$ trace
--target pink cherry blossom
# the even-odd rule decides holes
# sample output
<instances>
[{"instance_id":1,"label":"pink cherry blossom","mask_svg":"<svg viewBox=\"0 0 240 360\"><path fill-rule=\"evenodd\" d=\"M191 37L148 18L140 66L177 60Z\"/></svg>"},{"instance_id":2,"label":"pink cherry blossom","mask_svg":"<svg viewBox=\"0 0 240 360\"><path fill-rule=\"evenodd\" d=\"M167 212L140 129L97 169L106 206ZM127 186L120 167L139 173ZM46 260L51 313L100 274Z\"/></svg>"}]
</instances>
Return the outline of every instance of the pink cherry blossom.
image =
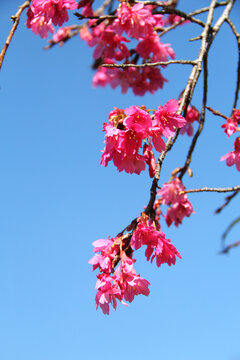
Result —
<instances>
[{"instance_id":1,"label":"pink cherry blossom","mask_svg":"<svg viewBox=\"0 0 240 360\"><path fill-rule=\"evenodd\" d=\"M93 55L94 59L103 58L104 62L108 59L115 59L121 61L131 55L124 42L130 42L125 38L115 33L114 29L110 26L106 27L104 23L100 23L99 25L92 27L90 32L87 26L84 26L80 31L80 37L87 42L88 46L92 47L96 45Z\"/></svg>"},{"instance_id":2,"label":"pink cherry blossom","mask_svg":"<svg viewBox=\"0 0 240 360\"><path fill-rule=\"evenodd\" d=\"M183 126L180 130L180 134L185 134L186 132L188 136L192 136L193 134L193 127L192 125L194 121L200 122L199 121L199 113L197 109L193 106L188 106L187 111L185 118L187 122L185 126Z\"/></svg>"},{"instance_id":3,"label":"pink cherry blossom","mask_svg":"<svg viewBox=\"0 0 240 360\"><path fill-rule=\"evenodd\" d=\"M176 257L180 258L181 260L181 256L170 240L165 238L165 234L159 231L158 242L156 246L147 246L146 252L145 253L147 260L151 260L152 263L155 257L156 259L156 265L159 267L166 262L169 266L174 265L175 265L176 261Z\"/></svg>"},{"instance_id":4,"label":"pink cherry blossom","mask_svg":"<svg viewBox=\"0 0 240 360\"><path fill-rule=\"evenodd\" d=\"M46 22L47 22L51 20L55 26L56 25L62 26L63 23L69 19L68 15L67 10L73 10L77 8L78 6L77 2L73 0L33 0L31 7L32 11L33 9L34 14L38 14L45 17Z\"/></svg>"},{"instance_id":5,"label":"pink cherry blossom","mask_svg":"<svg viewBox=\"0 0 240 360\"><path fill-rule=\"evenodd\" d=\"M227 135L229 137L236 132L238 124L236 120L235 119L231 117L232 118L228 118L226 123L221 126L224 130L224 131Z\"/></svg>"},{"instance_id":6,"label":"pink cherry blossom","mask_svg":"<svg viewBox=\"0 0 240 360\"><path fill-rule=\"evenodd\" d=\"M180 21L185 19L177 15L173 14L169 14L165 20L164 21L164 25L172 25ZM186 20L179 25L181 25L186 24L190 22L189 20Z\"/></svg>"},{"instance_id":7,"label":"pink cherry blossom","mask_svg":"<svg viewBox=\"0 0 240 360\"><path fill-rule=\"evenodd\" d=\"M239 125L240 123L240 110L236 109L233 109L233 113L232 117L234 121L236 121Z\"/></svg>"},{"instance_id":8,"label":"pink cherry blossom","mask_svg":"<svg viewBox=\"0 0 240 360\"><path fill-rule=\"evenodd\" d=\"M143 138L147 138L149 135L149 129L152 125L152 121L150 116L148 112L147 111L136 106L132 106L129 108L125 109L125 112L127 116L124 120L124 124L126 128L127 129L132 130L137 134Z\"/></svg>"},{"instance_id":9,"label":"pink cherry blossom","mask_svg":"<svg viewBox=\"0 0 240 360\"><path fill-rule=\"evenodd\" d=\"M182 221L184 217L188 217L194 212L193 209L192 205L187 199L176 203L172 204L172 206L168 208L166 216L166 222L169 227L174 221L175 226L177 226L182 223Z\"/></svg>"},{"instance_id":10,"label":"pink cherry blossom","mask_svg":"<svg viewBox=\"0 0 240 360\"><path fill-rule=\"evenodd\" d=\"M221 157L220 161L226 160L226 162L227 166L231 166L236 165L237 170L240 171L240 137L237 137L234 143L234 146L235 150L230 152L225 155Z\"/></svg>"},{"instance_id":11,"label":"pink cherry blossom","mask_svg":"<svg viewBox=\"0 0 240 360\"><path fill-rule=\"evenodd\" d=\"M102 271L106 273L111 273L112 269L112 262L115 257L119 253L121 240L117 237L118 238L108 239L100 239L94 242L93 244L94 248L93 252L99 252L102 254L96 254L89 260L89 264L93 265L93 270L99 268L101 272Z\"/></svg>"},{"instance_id":12,"label":"pink cherry blossom","mask_svg":"<svg viewBox=\"0 0 240 360\"><path fill-rule=\"evenodd\" d=\"M59 43L59 44L61 47L64 43L69 37L71 33L72 27L70 26L68 27L63 27L59 29L58 30L53 36L52 41L50 39L50 42L55 43Z\"/></svg>"},{"instance_id":13,"label":"pink cherry blossom","mask_svg":"<svg viewBox=\"0 0 240 360\"><path fill-rule=\"evenodd\" d=\"M148 8L143 6L145 4L137 4L132 7L128 6L126 2L122 2L117 10L117 19L113 21L113 26L116 31L120 34L122 34L122 32L126 32L129 37L133 37L137 39L140 39L152 33L153 31L153 27L156 23L156 21Z\"/></svg>"},{"instance_id":14,"label":"pink cherry blossom","mask_svg":"<svg viewBox=\"0 0 240 360\"><path fill-rule=\"evenodd\" d=\"M84 7L83 5L82 11L82 15L86 17L90 17L94 15L93 8L92 10L92 5L89 3L87 3Z\"/></svg>"},{"instance_id":15,"label":"pink cherry blossom","mask_svg":"<svg viewBox=\"0 0 240 360\"><path fill-rule=\"evenodd\" d=\"M152 147L151 142L149 145L145 144L144 145L143 151L143 155L145 159L147 165L149 165L149 175L151 178L154 177L156 169L156 162L153 151L152 152Z\"/></svg>"},{"instance_id":16,"label":"pink cherry blossom","mask_svg":"<svg viewBox=\"0 0 240 360\"><path fill-rule=\"evenodd\" d=\"M185 118L180 115L176 112L178 108L178 102L173 99L167 102L163 107L159 106L157 111L154 114L154 119L153 124L161 129L163 135L168 138L173 136L175 132L175 129L183 127L186 123L187 123Z\"/></svg>"},{"instance_id":17,"label":"pink cherry blossom","mask_svg":"<svg viewBox=\"0 0 240 360\"><path fill-rule=\"evenodd\" d=\"M93 87L100 86L104 87L108 84L114 89L120 85L122 93L126 93L129 88L133 89L133 94L143 96L147 92L153 93L159 89L161 89L167 80L163 77L159 68L145 67L147 68L138 68L130 67L125 69L111 68L100 67L95 74L93 78ZM116 63L112 59L106 58L103 62L111 64Z\"/></svg>"},{"instance_id":18,"label":"pink cherry blossom","mask_svg":"<svg viewBox=\"0 0 240 360\"><path fill-rule=\"evenodd\" d=\"M140 218L138 220L138 224L137 228L134 232L131 239L131 247L137 250L139 248L144 245L148 246L145 252L147 259L152 261L156 256L156 263L158 267L162 264L166 262L169 266L176 263L176 256L181 258L180 254L176 249L171 243L170 239L166 239L165 235L162 231L158 230L152 225L150 221L146 222Z\"/></svg>"},{"instance_id":19,"label":"pink cherry blossom","mask_svg":"<svg viewBox=\"0 0 240 360\"><path fill-rule=\"evenodd\" d=\"M152 62L167 61L169 57L173 59L175 58L175 54L173 50L170 46L170 44L164 44L160 41L159 37L156 32L153 32L153 33L147 36L141 41L138 44L136 48L136 52L144 59L148 59L151 55L151 58Z\"/></svg>"},{"instance_id":20,"label":"pink cherry blossom","mask_svg":"<svg viewBox=\"0 0 240 360\"><path fill-rule=\"evenodd\" d=\"M95 287L98 291L95 298L96 305L96 309L100 306L104 314L109 314L109 304L112 304L113 307L116 311L117 305L117 299L122 300L122 292L117 281L115 281L115 277L113 277L107 274L103 273L98 275L97 274L98 280Z\"/></svg>"},{"instance_id":21,"label":"pink cherry blossom","mask_svg":"<svg viewBox=\"0 0 240 360\"><path fill-rule=\"evenodd\" d=\"M180 196L180 192L185 190L185 188L180 179L176 177L175 179L168 183L164 183L162 189L158 190L157 195L162 198L161 199L162 204L170 205L170 204L179 202L187 199L187 195L185 194L181 194Z\"/></svg>"},{"instance_id":22,"label":"pink cherry blossom","mask_svg":"<svg viewBox=\"0 0 240 360\"><path fill-rule=\"evenodd\" d=\"M34 12L33 12L31 7L29 7L27 13L28 19L27 17L26 26L32 30L34 34L39 35L43 38L47 38L48 37L48 33L54 33L54 28L52 24L52 21L50 20L47 22L44 17L45 16L35 16Z\"/></svg>"},{"instance_id":23,"label":"pink cherry blossom","mask_svg":"<svg viewBox=\"0 0 240 360\"><path fill-rule=\"evenodd\" d=\"M104 129L106 133L105 137L106 145L101 158L101 165L107 166L109 161L113 159L114 165L118 168L119 172L124 170L128 173L134 173L138 174L145 169L145 160L143 156L138 153L139 149L142 145L143 136L138 134L133 130L125 130L116 129L114 124L111 120L108 124L104 124Z\"/></svg>"},{"instance_id":24,"label":"pink cherry blossom","mask_svg":"<svg viewBox=\"0 0 240 360\"><path fill-rule=\"evenodd\" d=\"M160 196L162 204L170 205L167 211L166 217L165 217L167 225L170 226L174 222L175 226L181 224L184 217L188 217L194 212L191 204L188 199L187 194L181 194L181 192L185 190L185 188L180 179L176 178L169 183L165 183L162 188L156 193Z\"/></svg>"},{"instance_id":25,"label":"pink cherry blossom","mask_svg":"<svg viewBox=\"0 0 240 360\"><path fill-rule=\"evenodd\" d=\"M147 287L151 284L145 279L144 279L135 273L134 269L131 273L123 274L122 279L123 295L125 300L131 303L134 299L134 297L141 294L142 295L148 296L150 292L149 288Z\"/></svg>"}]
</instances>

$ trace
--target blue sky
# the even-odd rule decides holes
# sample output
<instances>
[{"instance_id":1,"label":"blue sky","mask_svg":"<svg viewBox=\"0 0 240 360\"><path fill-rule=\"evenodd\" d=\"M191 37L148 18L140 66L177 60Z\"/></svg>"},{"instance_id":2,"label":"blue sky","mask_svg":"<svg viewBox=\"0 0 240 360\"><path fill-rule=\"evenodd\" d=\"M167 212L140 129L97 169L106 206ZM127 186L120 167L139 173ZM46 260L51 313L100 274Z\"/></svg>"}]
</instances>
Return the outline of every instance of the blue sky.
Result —
<instances>
[{"instance_id":1,"label":"blue sky","mask_svg":"<svg viewBox=\"0 0 240 360\"><path fill-rule=\"evenodd\" d=\"M102 359L147 358L189 360L240 360L240 317L239 302L240 298L239 269L240 248L234 250L227 256L219 256L221 236L228 224L239 215L239 200L237 196L220 215L213 215L214 210L223 203L225 195L204 193L188 195L196 212L178 228L163 229L183 256L173 267L163 266L159 268L146 262L142 250L136 253L136 271L151 282L149 297L138 296L127 309L121 305L107 317L95 310L94 297L95 275L87 262L92 256L92 242L97 239L115 235L140 213L148 201L151 182L147 173L139 176L119 173L111 163L106 169L100 166L100 153L104 146L103 123L114 106L121 108L143 104L152 109L172 98L176 98L185 86L191 67L170 66L162 72L169 80L162 91L142 97L134 97L130 91L123 96L118 89L93 89L91 85L92 72L91 68L92 50L77 38L60 47L43 52L46 42L26 29L24 15L5 58L0 76L0 171L1 175L0 204L0 360L51 360ZM239 184L239 172L219 161L221 156L233 149L233 138L228 139L221 129L222 120L207 113L206 126L192 160L193 178L184 177L184 184L189 188L208 186L231 186ZM228 115L231 111L236 79L237 48L228 27L224 26L211 50L209 61L209 92L208 105ZM172 44L178 59L194 58L198 51L199 42L190 43L186 40L199 34L198 26L188 24L161 39ZM183 165L191 138L181 137L165 161L161 176L161 183L167 181L173 168ZM15 14L19 1L2 1L0 5L0 41L2 46L10 28L10 15ZM202 78L201 78L192 102L198 108L202 97ZM239 240L239 229L237 225L229 235L228 242ZM231 14L234 21L239 22L239 3ZM186 11L192 10L192 1L179 2ZM196 1L201 6L207 5L209 0Z\"/></svg>"}]
</instances>

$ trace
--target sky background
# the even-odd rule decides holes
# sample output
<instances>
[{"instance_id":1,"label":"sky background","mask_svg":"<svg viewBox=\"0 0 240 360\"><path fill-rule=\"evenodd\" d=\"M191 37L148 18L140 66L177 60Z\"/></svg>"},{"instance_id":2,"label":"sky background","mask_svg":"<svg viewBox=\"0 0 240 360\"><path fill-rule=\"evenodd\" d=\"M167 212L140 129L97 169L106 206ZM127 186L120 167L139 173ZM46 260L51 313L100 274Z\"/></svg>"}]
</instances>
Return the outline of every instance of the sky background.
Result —
<instances>
[{"instance_id":1,"label":"sky background","mask_svg":"<svg viewBox=\"0 0 240 360\"><path fill-rule=\"evenodd\" d=\"M184 220L182 226L167 228L163 223L163 230L183 256L172 268L165 265L159 268L145 261L143 249L136 252L136 271L151 283L149 297L137 296L127 309L119 303L116 313L112 308L109 316L103 315L100 309L96 312L94 299L96 276L88 262L92 255L92 242L97 239L115 236L140 213L148 201L151 182L146 171L139 176L121 173L111 164L106 168L100 166L101 151L104 147L103 123L114 106L122 108L140 104L153 109L178 95L184 88L191 69L190 66L173 65L163 70L163 74L169 81L160 92L136 98L130 91L123 96L119 89L101 88L93 89L91 83L93 73L91 69L92 51L77 36L61 48L57 46L47 52L42 49L47 43L25 27L25 13L6 55L0 75L0 257L0 360L93 360L119 360L124 358L178 360L240 360L240 294L239 271L240 248L234 249L226 256L219 255L221 236L229 223L239 215L239 200L238 196L220 215L214 215L214 210L224 202L225 195L209 193L188 195L196 213ZM186 188L233 186L239 184L240 176L235 167L229 168L218 159L232 149L235 135L228 139L221 128L222 120L208 113L205 127L192 160L193 178L183 177ZM209 58L209 95L207 104L227 115L231 112L236 81L237 45L226 24L212 47ZM200 34L199 26L188 24L165 36L161 41L171 43L178 59L195 59L200 43L187 40ZM162 169L160 184L168 180L172 170L184 163L191 138L180 136L174 149L168 154ZM0 43L2 47L11 27L10 16L16 12L19 1L0 1ZM194 1L180 0L180 8L187 11L210 4L208 0ZM202 79L201 77L191 104L199 107L202 97ZM240 8L238 2L231 15L239 30ZM239 240L239 227L237 226L229 233L228 243ZM71 23L78 22L72 15Z\"/></svg>"}]
</instances>

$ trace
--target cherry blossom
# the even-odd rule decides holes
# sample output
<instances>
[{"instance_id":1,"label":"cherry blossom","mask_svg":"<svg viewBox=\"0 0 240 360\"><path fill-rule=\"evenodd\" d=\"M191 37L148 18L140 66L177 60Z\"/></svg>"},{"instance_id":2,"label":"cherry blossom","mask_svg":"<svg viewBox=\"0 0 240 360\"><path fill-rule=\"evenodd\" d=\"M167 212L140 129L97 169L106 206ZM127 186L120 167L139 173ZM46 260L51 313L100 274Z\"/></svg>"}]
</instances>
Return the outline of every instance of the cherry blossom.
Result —
<instances>
[{"instance_id":1,"label":"cherry blossom","mask_svg":"<svg viewBox=\"0 0 240 360\"><path fill-rule=\"evenodd\" d=\"M136 48L136 52L144 59L148 59L152 53L151 60L152 62L167 61L169 57L173 59L175 58L175 54L173 50L170 46L170 44L164 44L160 41L159 37L156 32L153 32L153 33L147 36L141 41L138 44Z\"/></svg>"},{"instance_id":2,"label":"cherry blossom","mask_svg":"<svg viewBox=\"0 0 240 360\"><path fill-rule=\"evenodd\" d=\"M116 311L117 305L117 299L122 300L122 292L117 281L113 281L117 278L115 276L111 276L107 274L103 273L98 275L97 276L98 279L96 284L95 289L98 290L95 298L96 306L96 310L100 304L100 306L104 314L109 314L109 304L112 304L113 307Z\"/></svg>"},{"instance_id":3,"label":"cherry blossom","mask_svg":"<svg viewBox=\"0 0 240 360\"><path fill-rule=\"evenodd\" d=\"M226 123L221 126L224 130L224 131L227 135L229 137L236 132L238 124L236 120L233 118L228 118Z\"/></svg>"},{"instance_id":4,"label":"cherry blossom","mask_svg":"<svg viewBox=\"0 0 240 360\"><path fill-rule=\"evenodd\" d=\"M132 7L128 6L126 2L122 2L117 10L117 19L113 21L113 26L116 31L120 34L126 32L129 37L133 37L137 39L140 39L146 36L151 34L153 31L153 27L156 23L156 20L147 7L144 7L144 4L137 4Z\"/></svg>"},{"instance_id":5,"label":"cherry blossom","mask_svg":"<svg viewBox=\"0 0 240 360\"><path fill-rule=\"evenodd\" d=\"M149 170L150 177L154 176L156 165L154 154L152 150L153 147L151 141L151 139L157 151L165 149L165 144L161 136L161 132L153 126L153 122L145 107L130 106L132 107L122 110L116 109L109 114L109 123L104 123L103 128L105 132L105 142L106 144L101 159L101 165L107 166L111 159L119 171L125 170L128 173L134 173L138 174L145 169L147 163ZM142 146L143 139L145 142L143 150ZM142 155L139 153L142 148Z\"/></svg>"},{"instance_id":6,"label":"cherry blossom","mask_svg":"<svg viewBox=\"0 0 240 360\"><path fill-rule=\"evenodd\" d=\"M240 171L240 137L237 137L234 142L234 148L235 150L230 152L225 155L221 157L220 161L226 160L226 162L227 166L231 166L236 165L237 170Z\"/></svg>"},{"instance_id":7,"label":"cherry blossom","mask_svg":"<svg viewBox=\"0 0 240 360\"><path fill-rule=\"evenodd\" d=\"M184 217L188 217L194 212L193 209L192 204L186 199L187 200L182 200L179 202L172 204L172 206L168 208L166 216L166 222L169 227L174 221L175 226L177 226L182 223L182 221Z\"/></svg>"},{"instance_id":8,"label":"cherry blossom","mask_svg":"<svg viewBox=\"0 0 240 360\"><path fill-rule=\"evenodd\" d=\"M176 256L181 258L180 254L172 244L170 240L165 238L165 234L161 230L157 230L153 224L148 219L146 223L146 217L142 218L140 217L138 220L138 224L137 228L134 232L131 241L131 247L137 250L142 246L145 245L147 246L145 253L147 260L152 262L156 256L156 263L158 267L166 262L170 266L176 262Z\"/></svg>"},{"instance_id":9,"label":"cherry blossom","mask_svg":"<svg viewBox=\"0 0 240 360\"><path fill-rule=\"evenodd\" d=\"M65 26L67 27L63 27L59 29L58 30L54 35L53 34L52 40L48 41L51 43L59 43L59 44L61 47L64 43L69 37L71 33L72 28L70 25L69 27Z\"/></svg>"},{"instance_id":10,"label":"cherry blossom","mask_svg":"<svg viewBox=\"0 0 240 360\"><path fill-rule=\"evenodd\" d=\"M192 136L193 134L193 127L192 125L194 121L200 122L199 121L199 113L197 109L193 106L188 106L187 111L185 118L187 122L185 126L183 126L180 130L180 134L185 134L186 132L188 136Z\"/></svg>"},{"instance_id":11,"label":"cherry blossom","mask_svg":"<svg viewBox=\"0 0 240 360\"><path fill-rule=\"evenodd\" d=\"M160 196L162 204L171 205L168 209L165 217L167 225L170 226L174 222L175 226L181 224L184 217L189 217L194 211L192 205L188 199L187 194L181 193L186 189L179 178L174 178L171 182L163 184L163 187L156 193Z\"/></svg>"},{"instance_id":12,"label":"cherry blossom","mask_svg":"<svg viewBox=\"0 0 240 360\"><path fill-rule=\"evenodd\" d=\"M153 124L159 127L162 132L163 135L168 138L173 136L175 132L175 129L183 127L186 123L186 119L180 115L176 112L178 108L178 101L177 101L173 99L167 102L163 107L159 106L157 111L156 112L155 111Z\"/></svg>"},{"instance_id":13,"label":"cherry blossom","mask_svg":"<svg viewBox=\"0 0 240 360\"><path fill-rule=\"evenodd\" d=\"M54 28L52 24L52 22L50 19L47 23L46 21L44 17L45 16L35 16L33 11L32 11L31 7L29 7L27 13L28 17L26 22L26 26L32 30L35 35L40 35L40 37L45 38L49 37L48 36L48 33L54 33Z\"/></svg>"},{"instance_id":14,"label":"cherry blossom","mask_svg":"<svg viewBox=\"0 0 240 360\"><path fill-rule=\"evenodd\" d=\"M76 1L72 0L33 0L31 5L28 10L27 14L28 18L26 23L27 27L31 29L35 34L39 34L42 38L46 38L49 32L54 33L54 28L52 24L62 26L63 23L69 19L67 10L72 10L76 9L78 5Z\"/></svg>"}]
</instances>

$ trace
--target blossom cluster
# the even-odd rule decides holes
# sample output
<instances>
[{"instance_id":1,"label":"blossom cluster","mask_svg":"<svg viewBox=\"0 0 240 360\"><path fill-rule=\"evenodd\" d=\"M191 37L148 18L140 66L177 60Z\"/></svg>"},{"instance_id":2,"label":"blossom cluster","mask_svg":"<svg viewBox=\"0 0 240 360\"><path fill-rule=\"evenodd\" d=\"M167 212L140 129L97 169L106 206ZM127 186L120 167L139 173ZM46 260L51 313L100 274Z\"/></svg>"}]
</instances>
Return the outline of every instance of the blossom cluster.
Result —
<instances>
[{"instance_id":1,"label":"blossom cluster","mask_svg":"<svg viewBox=\"0 0 240 360\"><path fill-rule=\"evenodd\" d=\"M240 172L240 137L237 137L234 142L234 151L232 151L228 153L221 157L220 161L226 160L226 162L227 166L231 166L236 165L236 169ZM240 110L236 109L233 109L233 113L231 117L227 119L226 123L221 126L224 130L224 131L227 135L229 137L235 133L235 132L240 131L240 128L237 126L240 125Z\"/></svg>"},{"instance_id":2,"label":"blossom cluster","mask_svg":"<svg viewBox=\"0 0 240 360\"><path fill-rule=\"evenodd\" d=\"M78 7L78 3L74 0L33 0L31 5L28 9L27 16L28 16L26 24L28 28L30 28L35 34L39 34L43 38L47 38L49 32L54 34L54 27L53 25L57 26L58 25L60 26L69 19L68 14L68 10L73 10Z\"/></svg>"},{"instance_id":3,"label":"blossom cluster","mask_svg":"<svg viewBox=\"0 0 240 360\"><path fill-rule=\"evenodd\" d=\"M187 195L188 194L184 193L185 188L181 180L177 177L168 183L164 183L163 186L157 193L160 198L160 201L157 201L155 208L158 212L159 215L162 214L159 209L160 204L168 205L168 209L166 215L164 215L167 225L170 226L173 222L177 226L182 223L183 217L188 217L194 212L192 205L188 199Z\"/></svg>"},{"instance_id":4,"label":"blossom cluster","mask_svg":"<svg viewBox=\"0 0 240 360\"><path fill-rule=\"evenodd\" d=\"M140 62L145 63L164 61L175 58L175 54L170 45L162 43L156 30L165 26L168 22L166 18L159 14L153 14L156 6L140 4L140 3L131 6L129 2L121 2L116 11L116 16L100 22L96 19L90 19L80 31L80 37L91 47L95 47L93 57L98 64L114 64L121 60L124 64ZM113 89L119 86L124 94L130 87L136 95L143 95L147 92L154 93L157 89L162 88L164 84L167 80L163 77L159 68L153 67L145 67L141 68L131 67L123 69L119 68L109 68L99 67L93 79L93 86L106 86L108 83ZM82 1L82 15L90 17L94 15L91 4ZM126 45L130 43L130 39L134 39L137 44L134 49L129 49ZM173 17L171 21L179 21Z\"/></svg>"},{"instance_id":5,"label":"blossom cluster","mask_svg":"<svg viewBox=\"0 0 240 360\"><path fill-rule=\"evenodd\" d=\"M111 159L119 171L125 170L128 173L133 173L140 174L148 164L150 177L154 176L156 167L156 163L153 151L153 146L159 153L165 149L165 143L162 137L168 138L173 136L176 129L181 128L187 124L186 119L177 113L178 101L171 99L163 106L159 106L152 117L144 106L132 106L124 110L116 108L109 115L109 123L104 123L103 128L105 132L105 148L101 157L101 165L107 166ZM142 154L139 153L142 148Z\"/></svg>"},{"instance_id":6,"label":"blossom cluster","mask_svg":"<svg viewBox=\"0 0 240 360\"><path fill-rule=\"evenodd\" d=\"M182 135L186 133L188 136L192 136L193 134L193 123L195 122L199 122L199 112L196 108L196 107L188 105L185 117L186 121L187 122L185 126L181 128L180 133Z\"/></svg>"},{"instance_id":7,"label":"blossom cluster","mask_svg":"<svg viewBox=\"0 0 240 360\"><path fill-rule=\"evenodd\" d=\"M145 253L147 259L152 261L156 257L156 263L158 267L166 262L170 266L176 262L176 257L181 258L180 254L173 245L170 240L165 238L165 234L160 229L160 225L152 221L144 212L138 219L134 230L128 234L109 239L99 239L93 243L95 255L88 262L93 266L93 270L99 269L100 273L97 276L97 282L95 288L97 292L95 299L97 309L99 305L104 314L109 314L109 307L110 303L116 311L117 300L126 306L128 305L125 301L131 303L136 296L141 294L147 296L149 295L149 282L136 273L133 267L136 260L132 258L134 251L145 245L147 246Z\"/></svg>"}]
</instances>

